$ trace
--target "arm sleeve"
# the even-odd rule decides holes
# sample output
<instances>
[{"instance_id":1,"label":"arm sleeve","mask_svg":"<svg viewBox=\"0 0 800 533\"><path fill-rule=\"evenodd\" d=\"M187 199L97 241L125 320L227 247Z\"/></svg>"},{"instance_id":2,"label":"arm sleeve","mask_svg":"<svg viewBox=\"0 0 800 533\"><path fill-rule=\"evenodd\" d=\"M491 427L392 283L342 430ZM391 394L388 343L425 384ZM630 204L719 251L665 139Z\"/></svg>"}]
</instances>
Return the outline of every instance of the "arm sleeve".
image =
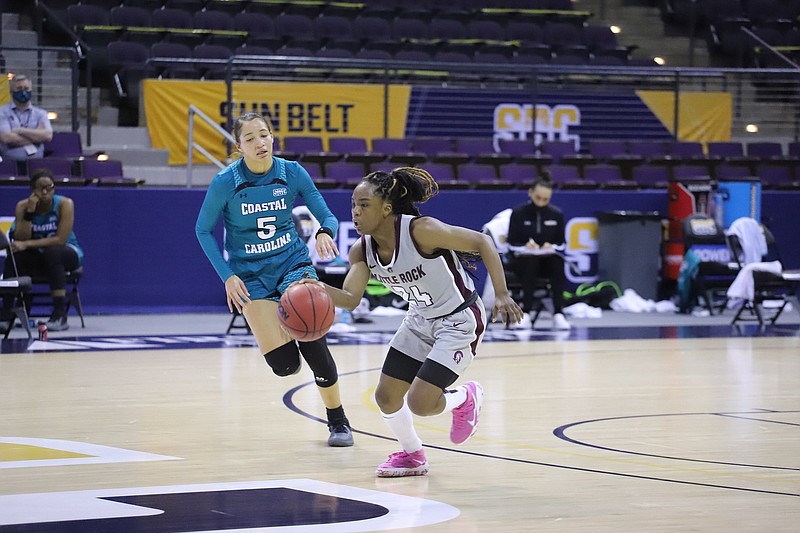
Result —
<instances>
[{"instance_id":1,"label":"arm sleeve","mask_svg":"<svg viewBox=\"0 0 800 533\"><path fill-rule=\"evenodd\" d=\"M557 215L558 224L556 228L556 239L551 243L557 245L564 245L566 240L565 237L565 226L564 217L563 213L559 211Z\"/></svg>"},{"instance_id":2,"label":"arm sleeve","mask_svg":"<svg viewBox=\"0 0 800 533\"><path fill-rule=\"evenodd\" d=\"M509 222L509 226L507 238L507 243L511 246L523 246L528 242L529 238L522 223L522 215L520 209L514 209L511 214Z\"/></svg>"},{"instance_id":3,"label":"arm sleeve","mask_svg":"<svg viewBox=\"0 0 800 533\"><path fill-rule=\"evenodd\" d=\"M226 203L226 196L224 184L216 178L211 182L198 216L195 229L196 235L201 247L223 282L233 275L233 271L225 260L218 244L213 234L215 228Z\"/></svg>"},{"instance_id":4,"label":"arm sleeve","mask_svg":"<svg viewBox=\"0 0 800 533\"><path fill-rule=\"evenodd\" d=\"M314 184L312 179L306 170L300 165L296 163L296 181L299 193L302 197L309 209L321 226L330 229L333 233L334 239L337 234L339 225L338 219L333 214L330 210L321 194Z\"/></svg>"}]
</instances>

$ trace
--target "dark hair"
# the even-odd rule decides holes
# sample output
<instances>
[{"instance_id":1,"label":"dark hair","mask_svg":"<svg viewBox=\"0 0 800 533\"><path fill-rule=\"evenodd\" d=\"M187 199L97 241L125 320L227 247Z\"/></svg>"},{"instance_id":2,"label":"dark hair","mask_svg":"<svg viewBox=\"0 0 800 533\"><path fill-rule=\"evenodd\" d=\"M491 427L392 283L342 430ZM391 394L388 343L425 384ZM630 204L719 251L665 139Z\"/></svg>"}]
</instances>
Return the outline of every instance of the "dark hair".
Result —
<instances>
[{"instance_id":1,"label":"dark hair","mask_svg":"<svg viewBox=\"0 0 800 533\"><path fill-rule=\"evenodd\" d=\"M252 112L241 114L235 121L233 134L236 141L238 144L241 131L245 123L255 120L263 120L271 134L274 130L271 122L269 119L258 113Z\"/></svg>"},{"instance_id":2,"label":"dark hair","mask_svg":"<svg viewBox=\"0 0 800 533\"><path fill-rule=\"evenodd\" d=\"M40 168L35 170L31 173L30 180L30 185L31 189L36 189L36 183L40 178L44 177L48 178L53 179L53 175L51 170L47 168Z\"/></svg>"},{"instance_id":3,"label":"dark hair","mask_svg":"<svg viewBox=\"0 0 800 533\"><path fill-rule=\"evenodd\" d=\"M554 185L553 181L552 176L549 171L543 169L540 171L538 176L534 182L530 185L529 189L533 189L538 186L540 186L549 189L553 189Z\"/></svg>"},{"instance_id":4,"label":"dark hair","mask_svg":"<svg viewBox=\"0 0 800 533\"><path fill-rule=\"evenodd\" d=\"M419 216L420 212L416 204L423 203L438 193L438 185L430 174L423 169L411 167L400 167L389 172L381 171L373 172L364 177L362 181L375 185L376 194L392 205L392 212L396 214L407 214Z\"/></svg>"},{"instance_id":5,"label":"dark hair","mask_svg":"<svg viewBox=\"0 0 800 533\"><path fill-rule=\"evenodd\" d=\"M394 214L407 214L417 216L421 214L417 206L418 203L423 203L440 192L438 185L430 173L421 168L409 167L400 167L389 172L379 171L371 173L364 177L362 181L373 185L377 195L390 203ZM470 275L474 275L468 271L476 270L475 262L481 259L480 255L474 252L456 250L455 253Z\"/></svg>"}]
</instances>

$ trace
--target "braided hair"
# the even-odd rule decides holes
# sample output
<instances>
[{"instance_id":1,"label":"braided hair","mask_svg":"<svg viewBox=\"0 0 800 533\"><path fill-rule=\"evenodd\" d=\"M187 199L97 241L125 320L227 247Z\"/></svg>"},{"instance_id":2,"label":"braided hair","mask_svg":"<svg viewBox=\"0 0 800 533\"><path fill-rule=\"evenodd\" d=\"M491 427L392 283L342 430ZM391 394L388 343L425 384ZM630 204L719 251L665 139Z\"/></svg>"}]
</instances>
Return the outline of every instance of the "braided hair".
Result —
<instances>
[{"instance_id":1,"label":"braided hair","mask_svg":"<svg viewBox=\"0 0 800 533\"><path fill-rule=\"evenodd\" d=\"M389 172L381 171L373 172L364 177L362 181L375 186L375 193L391 205L393 214L407 214L415 216L421 215L417 204L425 202L440 192L438 185L430 173L421 168L407 167L400 167ZM472 252L459 251L453 250L466 269L476 270L475 262L481 259L479 254Z\"/></svg>"},{"instance_id":2,"label":"braided hair","mask_svg":"<svg viewBox=\"0 0 800 533\"><path fill-rule=\"evenodd\" d=\"M430 174L423 169L410 167L400 167L389 172L379 171L373 172L364 177L363 181L373 185L378 196L390 203L394 214L407 214L419 216L420 212L416 204L425 202L437 194L439 190L438 185Z\"/></svg>"}]
</instances>

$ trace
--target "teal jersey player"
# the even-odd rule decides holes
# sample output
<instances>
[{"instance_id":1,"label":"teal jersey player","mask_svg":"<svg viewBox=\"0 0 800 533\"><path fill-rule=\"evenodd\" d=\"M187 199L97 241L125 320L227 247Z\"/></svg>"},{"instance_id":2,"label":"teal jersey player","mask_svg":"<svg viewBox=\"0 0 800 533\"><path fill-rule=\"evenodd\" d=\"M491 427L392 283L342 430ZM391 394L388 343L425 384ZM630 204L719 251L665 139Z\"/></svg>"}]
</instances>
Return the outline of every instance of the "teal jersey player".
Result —
<instances>
[{"instance_id":1,"label":"teal jersey player","mask_svg":"<svg viewBox=\"0 0 800 533\"><path fill-rule=\"evenodd\" d=\"M306 243L297 233L292 216L295 201L301 198L321 225L314 248L321 259L332 259L339 253L334 240L339 225L306 170L298 163L273 156L273 129L268 119L256 113L246 113L236 119L233 132L237 150L243 157L218 173L212 180L198 216L195 229L199 243L224 284L229 309L244 315L265 360L275 375L283 377L299 373L304 359L310 369L325 407L329 431L328 446L346 447L354 445L352 432L341 402L337 368L324 336L314 341L296 341L282 328L277 317L278 301L291 284L304 278L318 279ZM226 231L224 246L228 256L226 261L213 233L221 217Z\"/></svg>"},{"instance_id":2,"label":"teal jersey player","mask_svg":"<svg viewBox=\"0 0 800 533\"><path fill-rule=\"evenodd\" d=\"M235 273L245 282L252 298L266 298L277 300L285 288L279 290L287 275L300 266L312 266L306 243L297 235L292 216L292 209L298 196L302 198L321 225L335 235L338 229L338 221L330 211L309 175L300 164L273 156L271 169L263 174L255 174L249 170L243 159L232 163L212 180L198 218L196 230L201 246L223 282ZM212 233L221 214L226 229L225 248L229 258L226 262Z\"/></svg>"}]
</instances>

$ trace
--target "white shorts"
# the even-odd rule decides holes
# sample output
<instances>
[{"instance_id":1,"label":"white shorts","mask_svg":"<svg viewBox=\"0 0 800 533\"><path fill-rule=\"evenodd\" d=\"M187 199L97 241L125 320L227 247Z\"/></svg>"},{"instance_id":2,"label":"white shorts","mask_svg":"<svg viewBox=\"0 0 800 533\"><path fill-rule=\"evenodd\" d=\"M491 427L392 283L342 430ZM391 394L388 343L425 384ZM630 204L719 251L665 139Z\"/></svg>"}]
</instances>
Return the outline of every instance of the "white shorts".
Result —
<instances>
[{"instance_id":1,"label":"white shorts","mask_svg":"<svg viewBox=\"0 0 800 533\"><path fill-rule=\"evenodd\" d=\"M475 356L486 329L486 312L482 301L478 298L470 307L459 312L440 318L432 319L424 318L412 309L407 314L397 332L389 343L391 347L421 362L430 359L446 367L459 376L467 369Z\"/></svg>"}]
</instances>

